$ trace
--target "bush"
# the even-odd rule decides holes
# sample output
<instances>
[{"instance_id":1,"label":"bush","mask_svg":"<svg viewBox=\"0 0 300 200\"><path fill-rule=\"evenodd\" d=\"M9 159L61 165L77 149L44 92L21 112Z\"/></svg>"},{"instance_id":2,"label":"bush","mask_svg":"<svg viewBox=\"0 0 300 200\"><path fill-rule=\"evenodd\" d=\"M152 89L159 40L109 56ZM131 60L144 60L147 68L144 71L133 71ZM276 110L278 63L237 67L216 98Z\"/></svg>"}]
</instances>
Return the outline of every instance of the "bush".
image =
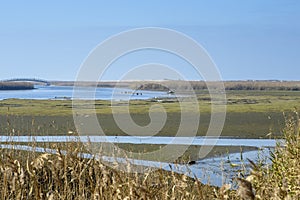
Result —
<instances>
[{"instance_id":1,"label":"bush","mask_svg":"<svg viewBox=\"0 0 300 200\"><path fill-rule=\"evenodd\" d=\"M285 141L284 145L278 144L274 152L270 154L272 165L263 166L259 166L252 162L252 170L251 175L244 179L238 180L240 187L238 191L238 195L243 196L246 190L251 191L253 196L257 199L300 199L300 139L299 132L300 122L299 117L296 111L294 116L289 116L286 120L286 126L283 131ZM248 186L242 184L246 182Z\"/></svg>"}]
</instances>

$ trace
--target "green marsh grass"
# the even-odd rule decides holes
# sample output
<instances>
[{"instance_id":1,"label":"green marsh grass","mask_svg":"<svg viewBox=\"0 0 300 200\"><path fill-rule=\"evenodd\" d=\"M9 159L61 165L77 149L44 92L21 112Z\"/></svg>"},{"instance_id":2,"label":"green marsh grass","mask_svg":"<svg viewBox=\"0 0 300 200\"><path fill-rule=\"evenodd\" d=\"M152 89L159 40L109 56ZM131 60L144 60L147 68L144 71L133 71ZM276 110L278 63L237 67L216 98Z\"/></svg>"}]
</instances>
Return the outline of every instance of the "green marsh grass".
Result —
<instances>
[{"instance_id":1,"label":"green marsh grass","mask_svg":"<svg viewBox=\"0 0 300 200\"><path fill-rule=\"evenodd\" d=\"M224 185L220 188L201 184L199 180L171 172L160 170L142 174L136 173L129 173L107 166L100 160L94 159L84 159L77 155L86 151L85 147L78 142L59 144L53 144L52 148L58 151L54 154L21 151L12 149L1 149L0 164L0 195L1 199L299 199L300 195L300 143L299 126L300 128L298 114L286 119L286 125L283 131L285 140L284 146L277 146L274 153L269 154L272 160L271 164L267 165L263 163L252 163L252 172L247 178L236 178L239 186L238 190L233 190L230 185ZM37 143L33 143L32 147L38 147ZM43 144L45 148L49 146ZM63 150L67 150L64 155Z\"/></svg>"},{"instance_id":2,"label":"green marsh grass","mask_svg":"<svg viewBox=\"0 0 300 200\"><path fill-rule=\"evenodd\" d=\"M271 131L274 136L280 136L282 128L284 127L284 119L281 112L288 112L295 107L300 107L300 91L255 91L249 90L247 91L227 91L227 106L225 126L222 132L222 136L233 136L249 138L264 138ZM68 100L30 100L8 99L0 101L0 134L4 133L7 126L7 117L11 122L11 128L20 134L32 134L34 133L42 135L62 135L70 130L75 131L72 109L72 101ZM146 125L150 122L149 113L149 109L152 105L159 104L163 106L168 115L167 122L158 135L163 136L170 136L176 134L181 115L181 111L178 102L173 99L163 99L159 102L154 99L149 100L132 100L129 105L130 113L133 119L137 124ZM100 123L104 130L106 135L127 135L120 130L114 121L111 108L112 104L110 101L97 100L95 103L96 112ZM198 95L200 115L200 123L197 135L202 136L206 134L209 124L211 115L210 95L205 91L198 91ZM120 113L125 112L126 108L126 102L113 102L113 105L118 108ZM87 108L85 111L87 115L93 110ZM34 119L34 126L30 125ZM34 131L29 130L34 129Z\"/></svg>"},{"instance_id":3,"label":"green marsh grass","mask_svg":"<svg viewBox=\"0 0 300 200\"><path fill-rule=\"evenodd\" d=\"M285 118L285 127L283 130L284 143L276 145L275 151L270 153L271 164L267 164L263 162L255 163L250 160L252 170L251 171L250 175L245 178L237 178L236 180L239 186L236 196L242 199L276 199L296 200L300 199L300 128L300 122L298 113L295 111L293 115L289 114L289 116Z\"/></svg>"},{"instance_id":4,"label":"green marsh grass","mask_svg":"<svg viewBox=\"0 0 300 200\"><path fill-rule=\"evenodd\" d=\"M236 179L240 187L236 192L228 184L219 188L201 184L198 180L174 173L161 170L146 174L120 172L112 167L107 166L99 160L93 159L83 159L76 155L86 151L83 146L78 143L68 143L51 146L59 151L52 155L43 153L22 151L10 149L0 149L0 199L7 199L300 199L300 155L299 118L297 114L284 118L281 112L290 110L294 107L299 107L300 101L300 93L296 91L228 91L227 98L228 103L227 110L227 117L222 135L246 137L265 137L268 132L278 132L278 136L286 139L285 145L277 147L274 153L270 155L272 162L269 166L262 163L252 163L252 173L246 178ZM72 115L72 102L67 100L25 100L12 99L0 101L1 134L12 135L32 134L37 135L66 135L70 130L75 133ZM113 125L111 111L111 103L107 101L96 101L96 111L108 135L124 134ZM179 117L177 102L161 102L170 115L170 124L165 126L163 130L159 135L169 136L173 134ZM141 124L148 120L148 108L157 102L147 101L131 101L132 116ZM201 117L205 124L200 124L200 131L197 135L203 135L210 118L210 107L208 94L198 94ZM58 153L62 150L67 150L66 154ZM38 144L32 144L33 147L38 147ZM47 148L48 143L41 146Z\"/></svg>"}]
</instances>

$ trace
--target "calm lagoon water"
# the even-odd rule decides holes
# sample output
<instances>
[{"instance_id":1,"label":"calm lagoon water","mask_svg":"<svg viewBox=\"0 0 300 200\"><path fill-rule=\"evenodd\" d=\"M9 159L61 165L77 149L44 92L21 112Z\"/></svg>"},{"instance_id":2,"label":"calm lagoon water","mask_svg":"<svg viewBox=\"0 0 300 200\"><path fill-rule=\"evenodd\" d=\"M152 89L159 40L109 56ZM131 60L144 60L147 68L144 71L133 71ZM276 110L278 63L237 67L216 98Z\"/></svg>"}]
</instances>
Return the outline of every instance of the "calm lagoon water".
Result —
<instances>
[{"instance_id":1,"label":"calm lagoon water","mask_svg":"<svg viewBox=\"0 0 300 200\"><path fill-rule=\"evenodd\" d=\"M13 98L24 99L72 99L73 93L73 86L36 86L35 85L36 89L30 90L0 90L0 100ZM172 97L175 95L167 94L166 92L148 91L143 91L145 90L139 91L140 90L135 91L130 89L122 88L96 88L95 95L95 99L108 100L117 100L140 99L149 99L157 97ZM87 88L89 87L81 89L84 91L94 92L94 88Z\"/></svg>"}]
</instances>

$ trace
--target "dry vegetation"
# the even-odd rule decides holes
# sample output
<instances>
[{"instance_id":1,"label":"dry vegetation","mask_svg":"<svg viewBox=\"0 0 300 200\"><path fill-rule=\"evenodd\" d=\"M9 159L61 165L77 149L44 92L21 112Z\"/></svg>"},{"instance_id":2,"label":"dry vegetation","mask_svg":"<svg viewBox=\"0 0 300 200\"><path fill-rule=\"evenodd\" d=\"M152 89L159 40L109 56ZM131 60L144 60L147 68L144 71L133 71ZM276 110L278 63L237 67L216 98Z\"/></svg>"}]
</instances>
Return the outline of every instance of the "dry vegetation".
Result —
<instances>
[{"instance_id":1,"label":"dry vegetation","mask_svg":"<svg viewBox=\"0 0 300 200\"><path fill-rule=\"evenodd\" d=\"M287 119L287 123L284 133L286 140L285 146L278 146L273 154L270 155L272 159L272 165L263 165L252 162L252 173L245 179L240 178L236 179L239 186L238 190L232 190L229 185L225 185L219 188L201 184L198 180L193 179L186 176L160 170L143 174L133 173L126 173L105 165L101 160L95 159L85 159L80 157L80 153L84 151L83 147L76 143L72 143L64 144L64 149L68 149L66 153L62 153L59 146L55 154L31 152L24 152L16 150L2 149L0 163L0 195L1 199L300 199L300 151L299 118L296 117Z\"/></svg>"},{"instance_id":2,"label":"dry vegetation","mask_svg":"<svg viewBox=\"0 0 300 200\"><path fill-rule=\"evenodd\" d=\"M135 89L152 90L157 90L166 91L170 90L179 91L183 91L187 89L191 86L193 90L198 91L207 90L207 85L210 85L210 89L216 89L220 88L221 84L225 84L224 85L225 90L239 90L237 91L244 90L277 90L296 91L300 91L300 81L224 81L223 83L217 82L193 81L188 82L184 81L156 81L150 82L126 82L130 87Z\"/></svg>"},{"instance_id":3,"label":"dry vegetation","mask_svg":"<svg viewBox=\"0 0 300 200\"><path fill-rule=\"evenodd\" d=\"M251 175L246 178L245 180L241 179L238 181L241 186L238 191L239 194L244 195L250 195L247 199L251 199L250 196L255 196L255 199L300 199L300 137L299 133L300 129L300 122L298 113L296 111L295 116L288 117L286 121L286 126L283 132L284 132L285 143L284 147L280 146L276 148L274 153L271 154L272 166L263 167L252 162L252 170Z\"/></svg>"},{"instance_id":4,"label":"dry vegetation","mask_svg":"<svg viewBox=\"0 0 300 200\"><path fill-rule=\"evenodd\" d=\"M184 81L176 80L164 80L162 81L128 81L116 82L112 81L92 82L77 82L76 85L85 86L110 87L119 87L136 89L149 90L161 91L176 90L182 91L186 89L190 84L195 91L203 90L207 90L207 82L213 87L214 85L219 88L219 82L192 81L188 82ZM285 81L269 80L261 81L250 80L246 81L223 81L226 90L283 90L300 91L300 81ZM55 85L73 86L75 83L71 81L58 81L54 82L53 80L52 84Z\"/></svg>"},{"instance_id":5,"label":"dry vegetation","mask_svg":"<svg viewBox=\"0 0 300 200\"><path fill-rule=\"evenodd\" d=\"M35 153L26 155L17 151L9 150L2 150L0 166L0 185L1 189L0 193L1 199L200 199L205 199L214 197L213 187L203 185L198 181L185 176L160 170L144 174L122 172L107 166L97 159L84 159L77 156L83 150L76 143L69 146L66 156L59 149L56 154L39 154Z\"/></svg>"},{"instance_id":6,"label":"dry vegetation","mask_svg":"<svg viewBox=\"0 0 300 200\"><path fill-rule=\"evenodd\" d=\"M284 90L299 91L300 89L300 81L226 81L224 83L226 90Z\"/></svg>"}]
</instances>

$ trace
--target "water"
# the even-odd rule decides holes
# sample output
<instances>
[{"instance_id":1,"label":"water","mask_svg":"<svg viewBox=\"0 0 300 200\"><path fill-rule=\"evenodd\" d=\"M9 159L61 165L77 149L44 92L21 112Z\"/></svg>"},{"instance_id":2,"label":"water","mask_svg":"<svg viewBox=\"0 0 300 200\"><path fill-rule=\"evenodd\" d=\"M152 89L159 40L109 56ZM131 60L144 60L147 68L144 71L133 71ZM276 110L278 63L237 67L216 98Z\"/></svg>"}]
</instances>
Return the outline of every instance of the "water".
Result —
<instances>
[{"instance_id":1,"label":"water","mask_svg":"<svg viewBox=\"0 0 300 200\"><path fill-rule=\"evenodd\" d=\"M268 151L274 148L278 141L274 140L258 139L220 138L220 139L209 137L197 137L193 138L183 137L179 138L167 137L148 137L116 136L93 136L89 137L83 136L79 137L65 136L37 136L33 137L27 136L0 136L0 142L6 142L10 141L17 142L66 142L75 141L88 142L86 141L101 142L123 143L132 144L162 144L189 145L195 145L202 146L206 145L225 146L231 146L254 147L261 148L264 150L256 151L243 152L243 160L240 160L240 153L235 153L227 155L199 160L193 165L188 166L177 164L152 161L99 156L98 158L108 162L117 162L125 164L129 162L134 165L155 168L161 168L170 171L185 174L193 178L196 176L202 183L220 186L225 183L229 183L240 168L232 168L230 164L241 165L249 169L249 163L246 159L257 161L259 156L269 162L268 157ZM69 86L37 86L37 89L31 90L0 91L0 100L12 98L27 99L72 99L73 91L73 87ZM158 97L175 97L165 92L143 91L135 91L128 89L116 89L114 92L114 88L97 88L95 94L95 99L110 100L147 99ZM36 151L41 152L56 153L56 150L36 147L35 148L24 145L12 145L0 144L0 148L25 150L26 151ZM86 158L90 158L94 155L82 153L79 156ZM85 88L93 92L91 88Z\"/></svg>"},{"instance_id":2,"label":"water","mask_svg":"<svg viewBox=\"0 0 300 200\"><path fill-rule=\"evenodd\" d=\"M113 157L98 155L94 155L87 153L81 153L77 155L78 157L99 159L104 162L113 163L118 162L120 166L125 166L125 171L129 163L131 164L130 170L135 169L134 166L136 166L139 171L142 169L146 171L150 169L163 169L169 171L173 171L177 173L184 174L193 178L197 178L204 184L209 184L215 186L221 186L226 183L232 183L233 179L241 169L249 171L250 169L250 164L248 160L249 159L256 163L262 160L264 160L266 164L270 163L269 152L274 150L271 148L264 148L257 151L250 151L242 153L243 160L241 160L241 153L232 153L232 154L215 157L212 157L196 161L196 163L192 165L177 164L171 163L154 161L133 159L127 158ZM0 144L0 148L5 149L11 149L28 151L43 152L54 154L57 154L57 150L53 149L38 147L33 147L25 145L18 145ZM63 150L59 153L66 154L67 152ZM2 137L2 141L7 138ZM62 142L62 140L55 140L56 141ZM238 144L233 144L234 147ZM270 141L272 143L267 145L270 145L274 143ZM63 140L66 140L66 136ZM236 167L231 167L234 165ZM28 140L30 137L27 137Z\"/></svg>"},{"instance_id":3,"label":"water","mask_svg":"<svg viewBox=\"0 0 300 200\"><path fill-rule=\"evenodd\" d=\"M0 90L0 100L13 98L24 99L72 99L73 91L73 86L36 86L35 85L36 89L30 90ZM115 100L141 99L149 99L157 97L165 98L172 97L174 96L166 93L167 92L137 90L137 91L132 90L124 88L117 88L115 91L115 88L96 88L95 99L108 100L114 99ZM94 88L84 88L84 90L94 91Z\"/></svg>"},{"instance_id":4,"label":"water","mask_svg":"<svg viewBox=\"0 0 300 200\"><path fill-rule=\"evenodd\" d=\"M5 142L9 141L14 142L63 142L61 143L76 141L97 143L101 142L105 142L125 144L154 144L165 145L169 144L178 145L186 145L205 146L209 146L213 145L218 146L225 146L232 147L237 146L254 147L258 148L271 147L275 147L278 142L282 144L283 140L265 139L244 139L240 138L220 137L220 138L197 136L198 137L164 137L156 136L152 137L140 136L134 137L136 136L0 136L0 142Z\"/></svg>"},{"instance_id":5,"label":"water","mask_svg":"<svg viewBox=\"0 0 300 200\"><path fill-rule=\"evenodd\" d=\"M206 145L210 145L217 140L216 146L250 146L259 148L259 150L250 151L241 153L224 154L223 156L211 157L199 160L192 165L187 165L170 163L154 161L133 159L127 158L112 157L97 155L95 158L103 160L105 162L117 162L127 167L129 163L135 166L147 168L161 168L168 171L173 171L178 173L185 174L193 178L197 177L202 183L216 186L220 186L226 183L231 183L233 177L242 169L250 170L250 165L248 159L257 162L264 159L266 163L270 163L269 156L269 152L273 150L277 142L282 143L284 140L262 139L245 139L222 137L220 139L208 137L194 137L196 138L180 137L176 138L172 137L144 137L122 136L79 136L81 137L70 136L0 136L0 142L6 142L10 141L17 142L69 142L73 141L90 142L108 142L119 143L142 144L169 144L172 142L178 145L187 144L187 141L192 143L192 145L197 145L201 146ZM51 149L21 145L12 145L0 144L0 148L7 149L15 149L29 151L45 152L54 154L57 153L55 149ZM78 156L86 158L94 158L95 155L93 155L86 153L80 153ZM61 151L64 155L67 152ZM242 155L243 160L240 159Z\"/></svg>"}]
</instances>

